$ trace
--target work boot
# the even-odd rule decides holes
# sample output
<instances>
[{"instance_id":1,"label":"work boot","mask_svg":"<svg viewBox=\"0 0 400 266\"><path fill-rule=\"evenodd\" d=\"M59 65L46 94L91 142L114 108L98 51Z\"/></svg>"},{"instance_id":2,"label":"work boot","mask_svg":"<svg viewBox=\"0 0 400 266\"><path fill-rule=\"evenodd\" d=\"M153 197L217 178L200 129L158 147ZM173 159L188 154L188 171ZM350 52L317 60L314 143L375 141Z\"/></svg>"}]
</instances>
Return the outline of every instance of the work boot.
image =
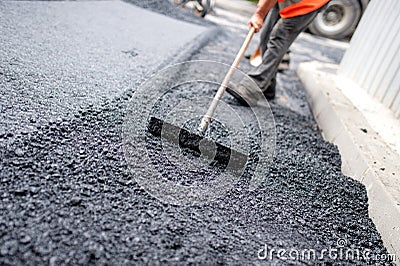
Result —
<instances>
[{"instance_id":1,"label":"work boot","mask_svg":"<svg viewBox=\"0 0 400 266\"><path fill-rule=\"evenodd\" d=\"M241 84L237 85L230 84L226 89L227 92L231 95L241 104L245 106L252 106L256 105L257 101L255 101L255 103L253 98L246 88L246 87Z\"/></svg>"},{"instance_id":2,"label":"work boot","mask_svg":"<svg viewBox=\"0 0 400 266\"><path fill-rule=\"evenodd\" d=\"M276 90L276 78L272 78L269 86L263 92L263 93L267 100L271 100L275 98Z\"/></svg>"},{"instance_id":3,"label":"work boot","mask_svg":"<svg viewBox=\"0 0 400 266\"><path fill-rule=\"evenodd\" d=\"M260 99L262 99L262 95L260 90L256 88L256 85L251 79L247 78L242 79L238 85L230 83L226 90L227 92L237 99L238 102L245 106L255 106Z\"/></svg>"},{"instance_id":4,"label":"work boot","mask_svg":"<svg viewBox=\"0 0 400 266\"><path fill-rule=\"evenodd\" d=\"M239 85L229 84L229 85L226 89L226 91L230 94L241 104L245 106L253 106L257 105L257 102L262 99L262 97L260 93L256 91L251 91L250 89L255 85L247 85L246 87L247 80L243 81L238 84ZM276 78L273 78L271 81L269 86L264 90L262 92L264 96L267 100L271 100L275 98L276 90Z\"/></svg>"},{"instance_id":5,"label":"work boot","mask_svg":"<svg viewBox=\"0 0 400 266\"><path fill-rule=\"evenodd\" d=\"M230 83L226 90L230 94L240 103L245 106L253 106L257 105L257 102L263 98L261 92L268 101L274 99L276 92L276 77L271 79L270 83L266 89L262 91L255 89L255 84L249 79L244 79L237 85Z\"/></svg>"}]
</instances>

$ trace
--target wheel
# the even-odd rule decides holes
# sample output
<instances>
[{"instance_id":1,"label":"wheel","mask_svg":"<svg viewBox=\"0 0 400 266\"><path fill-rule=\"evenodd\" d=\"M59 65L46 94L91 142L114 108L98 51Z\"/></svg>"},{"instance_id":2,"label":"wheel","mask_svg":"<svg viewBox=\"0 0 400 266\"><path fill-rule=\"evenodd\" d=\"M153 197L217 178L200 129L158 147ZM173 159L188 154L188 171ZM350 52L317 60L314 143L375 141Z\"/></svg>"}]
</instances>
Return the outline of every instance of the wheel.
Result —
<instances>
[{"instance_id":1,"label":"wheel","mask_svg":"<svg viewBox=\"0 0 400 266\"><path fill-rule=\"evenodd\" d=\"M360 19L361 15L361 8L360 3L356 0L332 0L325 9L320 12L309 26L309 30L314 34L334 39L342 39L352 34L354 31Z\"/></svg>"},{"instance_id":2,"label":"wheel","mask_svg":"<svg viewBox=\"0 0 400 266\"><path fill-rule=\"evenodd\" d=\"M211 0L200 0L202 1L198 1L195 3L195 7L194 11L196 15L203 17L207 14L211 7Z\"/></svg>"}]
</instances>

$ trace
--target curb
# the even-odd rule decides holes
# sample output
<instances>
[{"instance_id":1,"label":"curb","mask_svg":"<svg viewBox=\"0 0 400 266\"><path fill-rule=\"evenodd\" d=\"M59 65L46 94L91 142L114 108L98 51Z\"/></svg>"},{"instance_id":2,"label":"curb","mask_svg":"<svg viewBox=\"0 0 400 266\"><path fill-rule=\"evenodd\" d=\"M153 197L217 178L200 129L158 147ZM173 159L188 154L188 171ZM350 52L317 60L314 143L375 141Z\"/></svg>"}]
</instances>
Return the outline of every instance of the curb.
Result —
<instances>
[{"instance_id":1,"label":"curb","mask_svg":"<svg viewBox=\"0 0 400 266\"><path fill-rule=\"evenodd\" d=\"M315 62L308 62L299 64L297 73L304 86L308 96L308 102L320 129L324 139L338 146L342 159L342 172L364 184L367 190L369 207L369 214L376 226L389 253L396 255L396 264L400 265L400 165L400 155L391 150L376 131L371 127L363 115L341 91L336 84L338 65Z\"/></svg>"}]
</instances>

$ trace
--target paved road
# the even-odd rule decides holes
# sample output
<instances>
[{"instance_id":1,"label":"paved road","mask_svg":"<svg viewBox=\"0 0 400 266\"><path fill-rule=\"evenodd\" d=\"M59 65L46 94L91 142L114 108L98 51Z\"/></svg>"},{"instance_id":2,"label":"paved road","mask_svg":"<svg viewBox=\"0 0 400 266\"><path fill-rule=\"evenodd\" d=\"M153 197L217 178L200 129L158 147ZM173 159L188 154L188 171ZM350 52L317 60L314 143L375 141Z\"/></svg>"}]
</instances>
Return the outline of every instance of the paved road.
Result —
<instances>
[{"instance_id":1,"label":"paved road","mask_svg":"<svg viewBox=\"0 0 400 266\"><path fill-rule=\"evenodd\" d=\"M107 99L112 99L131 87L142 77L151 73L176 51L205 30L203 26L179 22L168 17L151 12L123 2L16 2L8 1L0 3L1 14L0 19L0 67L1 119L0 134L5 134L22 131L31 131L36 127L58 118L71 115L80 108L98 104Z\"/></svg>"},{"instance_id":2,"label":"paved road","mask_svg":"<svg viewBox=\"0 0 400 266\"><path fill-rule=\"evenodd\" d=\"M139 40L131 36L125 29L142 30L131 23L143 14L142 22L155 15L142 10L137 14L134 7L120 2L81 3L68 2L54 3L0 2L0 10L10 10L1 19L1 31L9 37L0 39L9 49L2 48L1 67L1 86L8 86L1 99L2 103L17 101L17 109L34 106L53 108L33 99L20 104L26 97L15 96L26 87L37 79L39 84L48 79L62 86L69 85L63 96L54 99L69 101L74 92L92 92L79 83L83 77L77 71L85 71L92 87L99 76L104 88L95 92L105 96L105 101L93 99L88 95L83 107L64 115L66 108L56 109L58 119L48 122L46 116L33 131L22 134L13 132L1 136L0 235L0 264L116 264L205 264L288 264L286 260L275 255L262 261L258 257L260 249L315 249L319 254L323 249L338 248L338 239L345 240L339 244L361 252L371 250L372 255L386 253L379 235L368 215L367 193L361 184L342 175L340 171L340 156L336 148L323 140L307 107L303 91L294 72L290 71L279 77L278 97L271 105L277 128L277 148L274 164L265 171L265 180L257 190L248 192L248 174L225 196L207 205L195 207L172 206L160 202L148 194L135 182L125 160L122 143L122 128L128 104L138 86L129 87L121 94L125 82L130 83L157 67L159 57L169 55L167 51L149 55L151 64L140 61L141 69L133 62L148 49L162 46L175 47L175 40L165 35L166 22L174 29L180 22L162 18L158 37L168 39L162 43L143 43L139 51L132 49ZM211 59L230 63L244 36L244 31L227 29L194 53L190 53L188 59ZM319 54L306 47L315 48L314 39L301 38L293 52L295 57ZM1 119L25 127L25 117L16 113L16 120L5 117ZM237 104L233 98L227 96L224 101L234 105L237 111L245 114L249 110ZM22 65L12 65L14 58L34 58L41 61L25 60ZM48 102L46 88L54 86L39 85L38 92ZM299 108L285 105L284 98L303 103ZM339 259L324 255L319 262L334 263ZM67 23L54 23L66 14L73 16ZM292 264L315 264L315 260L300 259ZM179 97L194 97L185 91L176 91ZM155 155L155 164L162 167L167 164ZM156 152L157 143L149 142L147 148ZM15 47L22 47L19 51L8 44L8 40L16 40ZM115 42L120 33L129 41ZM320 57L335 58L326 53L319 50ZM41 69L46 76L31 75ZM103 18L88 12L94 8ZM73 7L73 13L65 12L64 7ZM187 71L213 71L209 69L189 69ZM87 69L96 69L93 79ZM212 89L205 87L205 92L212 96ZM90 36L100 36L94 44ZM242 66L245 71L250 67L245 61ZM188 173L186 178L195 179L195 175ZM97 48L95 56L88 47ZM162 1L163 5L170 11L171 6ZM149 31L142 31L141 37L145 37ZM31 38L35 49L29 49ZM100 61L89 61L92 55ZM132 71L136 75L126 75L126 71ZM65 62L74 62L64 69ZM70 40L75 46L67 48ZM67 106L75 110L73 102ZM370 262L377 263L377 259L371 258ZM56 46L50 47L47 39ZM139 160L141 155L139 150L136 156ZM353 258L350 263L360 262Z\"/></svg>"}]
</instances>

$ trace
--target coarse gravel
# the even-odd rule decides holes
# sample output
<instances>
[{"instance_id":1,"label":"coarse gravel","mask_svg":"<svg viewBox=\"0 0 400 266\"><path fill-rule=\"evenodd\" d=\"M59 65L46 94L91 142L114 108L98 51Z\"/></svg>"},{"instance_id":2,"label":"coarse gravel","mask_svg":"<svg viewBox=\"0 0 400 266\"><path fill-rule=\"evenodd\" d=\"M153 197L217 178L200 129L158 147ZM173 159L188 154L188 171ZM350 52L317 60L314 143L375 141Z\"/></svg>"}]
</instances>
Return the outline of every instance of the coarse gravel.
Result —
<instances>
[{"instance_id":1,"label":"coarse gravel","mask_svg":"<svg viewBox=\"0 0 400 266\"><path fill-rule=\"evenodd\" d=\"M207 29L202 26L181 22L122 1L1 1L0 6L0 72L0 92L3 97L0 100L0 134L19 131L29 132L37 126L78 111L90 104L95 106L104 100L118 96L140 79L149 75L187 43Z\"/></svg>"},{"instance_id":2,"label":"coarse gravel","mask_svg":"<svg viewBox=\"0 0 400 266\"><path fill-rule=\"evenodd\" d=\"M258 251L266 246L277 249L311 249L320 250L337 247L337 239L346 239L346 247L362 251L371 250L371 254L387 254L386 250L372 220L368 216L368 200L365 187L360 183L341 174L341 160L337 148L323 140L314 120L305 105L300 108L289 108L276 100L270 103L275 119L277 134L277 145L274 163L265 172L265 180L255 191L249 192L245 176L228 194L213 202L202 206L174 206L162 203L142 190L132 177L123 153L122 127L129 102L138 84L120 96L105 100L99 104L87 106L75 112L72 117L58 119L36 127L34 131L9 133L0 136L1 179L0 194L0 264L10 265L33 264L88 264L139 265L144 264L159 265L200 264L204 265L227 264L241 265L274 263L285 266L288 262L275 256L270 260L258 260ZM224 62L232 60L243 37L226 31L187 59L211 59ZM306 97L292 71L279 77L278 95L283 95L288 90L300 100ZM368 262L352 259L345 261L325 256L318 262L328 264L358 264ZM289 263L314 265L315 261L300 260ZM370 264L390 264L371 257ZM238 104L229 96L224 96L227 103ZM284 87L286 79L296 86ZM249 111L244 107L236 106L238 110ZM242 69L249 69L245 62Z\"/></svg>"},{"instance_id":3,"label":"coarse gravel","mask_svg":"<svg viewBox=\"0 0 400 266\"><path fill-rule=\"evenodd\" d=\"M179 8L170 0L148 0L144 1L132 0L123 0L126 2L131 3L135 5L152 11L161 14L183 21L192 23L204 26L211 26L215 25L215 24L202 18L195 16L189 8Z\"/></svg>"}]
</instances>

